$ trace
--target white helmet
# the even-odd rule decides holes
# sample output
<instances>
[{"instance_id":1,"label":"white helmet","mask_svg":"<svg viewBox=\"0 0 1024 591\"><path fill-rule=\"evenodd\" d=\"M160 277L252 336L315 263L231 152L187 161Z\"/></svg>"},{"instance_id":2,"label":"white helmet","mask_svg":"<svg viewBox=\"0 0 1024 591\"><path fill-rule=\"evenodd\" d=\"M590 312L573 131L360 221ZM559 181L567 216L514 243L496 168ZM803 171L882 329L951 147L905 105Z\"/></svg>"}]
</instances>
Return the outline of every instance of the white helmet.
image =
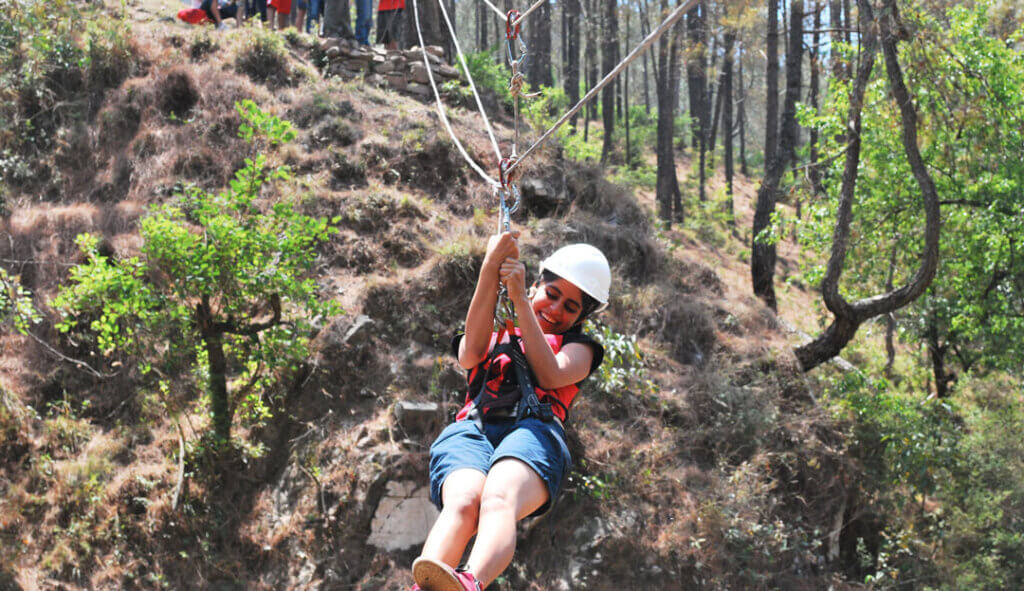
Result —
<instances>
[{"instance_id":1,"label":"white helmet","mask_svg":"<svg viewBox=\"0 0 1024 591\"><path fill-rule=\"evenodd\" d=\"M565 279L578 287L582 291L601 303L595 312L603 310L608 304L611 275L609 263L601 251L593 246L581 243L565 246L557 250L542 262L540 266L541 273L547 270Z\"/></svg>"}]
</instances>

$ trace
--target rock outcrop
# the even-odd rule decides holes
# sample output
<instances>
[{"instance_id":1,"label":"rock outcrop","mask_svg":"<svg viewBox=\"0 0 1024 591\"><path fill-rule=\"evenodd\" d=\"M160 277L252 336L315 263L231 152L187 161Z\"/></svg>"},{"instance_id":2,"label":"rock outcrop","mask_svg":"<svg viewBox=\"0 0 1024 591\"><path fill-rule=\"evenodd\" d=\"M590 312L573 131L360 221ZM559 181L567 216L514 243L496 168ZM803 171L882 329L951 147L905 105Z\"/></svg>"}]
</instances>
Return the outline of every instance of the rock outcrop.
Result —
<instances>
[{"instance_id":1,"label":"rock outcrop","mask_svg":"<svg viewBox=\"0 0 1024 591\"><path fill-rule=\"evenodd\" d=\"M427 67L424 63L422 50L417 46L406 50L387 50L362 46L351 40L336 38L324 39L320 47L326 63L321 64L325 75L351 79L361 76L368 82L377 86L386 87L424 99L431 97ZM427 46L427 56L436 84L440 85L451 80L461 80L461 74L457 69L444 61L444 49L438 46Z\"/></svg>"}]
</instances>

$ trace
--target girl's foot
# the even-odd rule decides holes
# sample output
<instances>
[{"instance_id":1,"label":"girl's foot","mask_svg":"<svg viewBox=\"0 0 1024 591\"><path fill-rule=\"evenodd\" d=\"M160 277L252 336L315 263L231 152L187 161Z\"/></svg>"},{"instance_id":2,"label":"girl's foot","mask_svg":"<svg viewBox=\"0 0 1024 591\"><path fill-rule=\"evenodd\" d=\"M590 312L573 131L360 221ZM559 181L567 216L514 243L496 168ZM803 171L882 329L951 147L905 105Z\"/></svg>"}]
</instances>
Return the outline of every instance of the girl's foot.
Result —
<instances>
[{"instance_id":1,"label":"girl's foot","mask_svg":"<svg viewBox=\"0 0 1024 591\"><path fill-rule=\"evenodd\" d=\"M421 557L414 561L412 569L413 577L419 586L425 591L482 591L480 584L476 579L473 574L467 571L456 571L443 563L429 558Z\"/></svg>"}]
</instances>

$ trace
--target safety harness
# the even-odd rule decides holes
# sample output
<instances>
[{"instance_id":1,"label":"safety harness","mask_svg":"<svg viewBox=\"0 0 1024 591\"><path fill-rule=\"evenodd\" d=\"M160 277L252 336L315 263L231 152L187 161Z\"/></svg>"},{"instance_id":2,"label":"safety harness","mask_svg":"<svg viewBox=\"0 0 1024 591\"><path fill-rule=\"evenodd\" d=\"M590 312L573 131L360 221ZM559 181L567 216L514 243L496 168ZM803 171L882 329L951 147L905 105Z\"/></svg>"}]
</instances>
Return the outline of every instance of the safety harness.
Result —
<instances>
[{"instance_id":1,"label":"safety harness","mask_svg":"<svg viewBox=\"0 0 1024 591\"><path fill-rule=\"evenodd\" d=\"M513 419L517 421L532 417L546 422L555 421L562 423L552 410L552 402L559 405L566 417L568 410L562 402L553 396L545 396L545 403L538 398L534 385L535 377L526 359L519 336L514 330L510 317L496 334L494 345L486 360L479 365L470 376L469 382L473 383L478 376L477 372L484 372L479 390L473 400L473 407L467 416L482 429L485 421ZM507 334L508 342L502 342Z\"/></svg>"}]
</instances>

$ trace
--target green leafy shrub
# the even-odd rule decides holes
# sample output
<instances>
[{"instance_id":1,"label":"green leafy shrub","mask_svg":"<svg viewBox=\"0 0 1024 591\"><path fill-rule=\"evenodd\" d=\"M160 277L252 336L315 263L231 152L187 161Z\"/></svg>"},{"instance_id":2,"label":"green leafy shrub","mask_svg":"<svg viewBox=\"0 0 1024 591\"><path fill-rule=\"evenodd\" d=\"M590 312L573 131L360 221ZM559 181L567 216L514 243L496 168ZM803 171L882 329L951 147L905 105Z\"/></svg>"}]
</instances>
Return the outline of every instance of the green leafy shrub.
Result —
<instances>
[{"instance_id":1,"label":"green leafy shrub","mask_svg":"<svg viewBox=\"0 0 1024 591\"><path fill-rule=\"evenodd\" d=\"M488 52L474 52L466 56L468 68L479 93L485 89L494 93L499 103L507 110L512 110L512 98L508 88L509 74L508 68L502 64L496 63L492 54Z\"/></svg>"},{"instance_id":2,"label":"green leafy shrub","mask_svg":"<svg viewBox=\"0 0 1024 591\"><path fill-rule=\"evenodd\" d=\"M153 208L141 222L144 258L112 260L98 253L95 237L79 237L79 243L88 261L72 269L69 281L52 304L62 315L59 330L94 339L104 356L126 349L139 359L144 376L161 365L160 378L180 365L190 366L207 385L217 440L228 441L233 417L237 414L255 425L269 417L273 409L266 393L282 371L293 370L306 355L309 338L328 317L340 311L333 301L320 299L316 281L309 276L317 257L316 246L335 232L326 219L301 215L291 201L282 200L265 207L256 202L266 184L289 180L289 168L269 164L267 150L295 139L291 124L263 112L250 100L236 105L244 121L238 135L253 146L253 152L225 191L215 195L189 186L176 202ZM164 351L158 360L152 351Z\"/></svg>"},{"instance_id":3,"label":"green leafy shrub","mask_svg":"<svg viewBox=\"0 0 1024 591\"><path fill-rule=\"evenodd\" d=\"M6 270L0 268L0 327L9 326L19 333L26 334L31 325L38 323L42 318L33 305L31 295L16 279L8 274Z\"/></svg>"},{"instance_id":4,"label":"green leafy shrub","mask_svg":"<svg viewBox=\"0 0 1024 591\"><path fill-rule=\"evenodd\" d=\"M611 397L622 397L626 392L638 395L646 394L653 391L655 386L646 376L645 365L635 335L627 335L617 332L607 325L589 319L584 329L588 334L593 334L606 350L603 362L593 376L597 392Z\"/></svg>"}]
</instances>

